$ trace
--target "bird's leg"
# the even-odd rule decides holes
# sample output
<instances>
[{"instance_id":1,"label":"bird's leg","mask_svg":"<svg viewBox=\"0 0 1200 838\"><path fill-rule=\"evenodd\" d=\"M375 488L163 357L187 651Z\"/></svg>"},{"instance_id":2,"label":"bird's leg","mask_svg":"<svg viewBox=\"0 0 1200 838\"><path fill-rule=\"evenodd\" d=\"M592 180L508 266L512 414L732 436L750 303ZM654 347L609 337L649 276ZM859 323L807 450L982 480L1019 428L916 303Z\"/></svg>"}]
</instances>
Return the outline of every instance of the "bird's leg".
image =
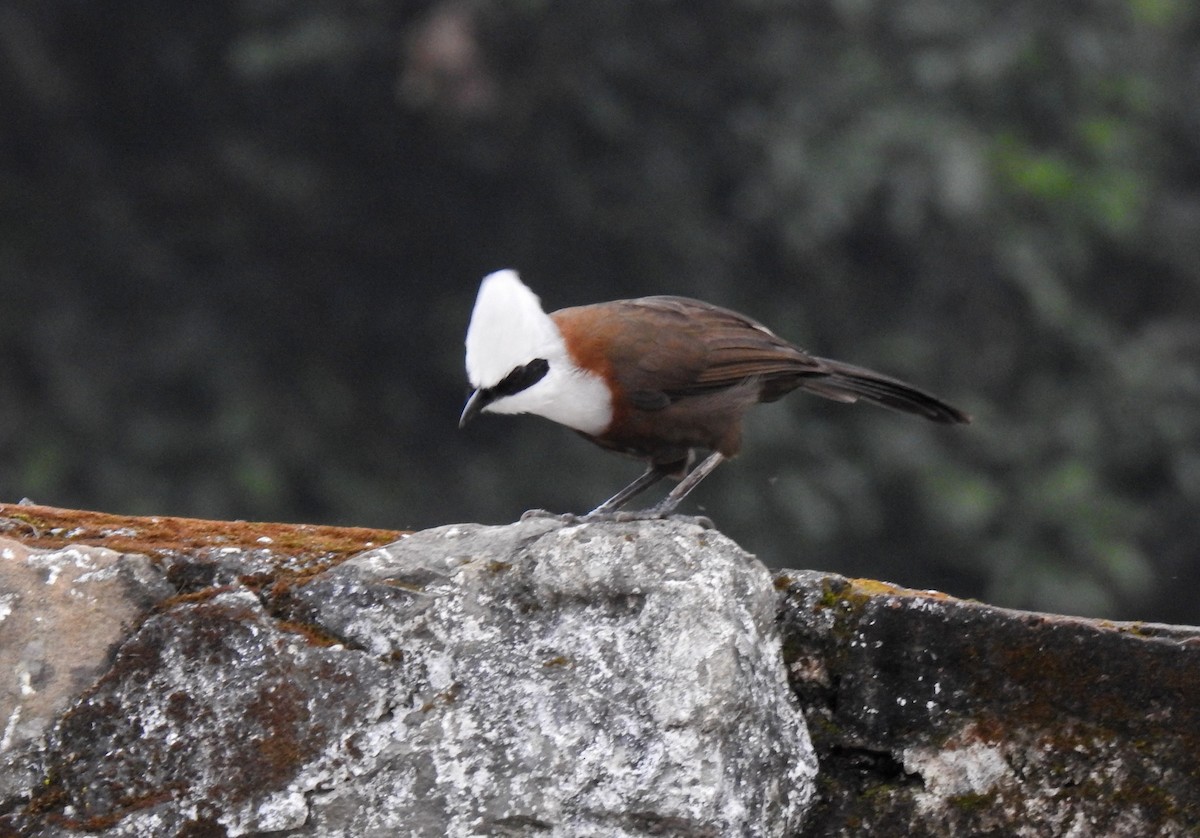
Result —
<instances>
[{"instance_id":1,"label":"bird's leg","mask_svg":"<svg viewBox=\"0 0 1200 838\"><path fill-rule=\"evenodd\" d=\"M633 498L658 482L664 477L665 473L652 463L644 473L631 483L587 514L585 518L606 515L615 511Z\"/></svg>"},{"instance_id":2,"label":"bird's leg","mask_svg":"<svg viewBox=\"0 0 1200 838\"><path fill-rule=\"evenodd\" d=\"M671 514L691 491L726 458L718 451L714 451L673 488L660 503L644 512L645 518L658 517L665 518Z\"/></svg>"},{"instance_id":3,"label":"bird's leg","mask_svg":"<svg viewBox=\"0 0 1200 838\"><path fill-rule=\"evenodd\" d=\"M726 458L719 452L713 452L681 480L659 504L644 510L625 512L618 511L620 507L665 477L666 473L652 463L641 476L589 513L579 516L569 514L555 515L539 510L532 510L522 515L523 520L534 517L550 517L567 522L624 521L650 520L668 517L692 490ZM711 529L712 523L704 518L697 518L696 522Z\"/></svg>"}]
</instances>

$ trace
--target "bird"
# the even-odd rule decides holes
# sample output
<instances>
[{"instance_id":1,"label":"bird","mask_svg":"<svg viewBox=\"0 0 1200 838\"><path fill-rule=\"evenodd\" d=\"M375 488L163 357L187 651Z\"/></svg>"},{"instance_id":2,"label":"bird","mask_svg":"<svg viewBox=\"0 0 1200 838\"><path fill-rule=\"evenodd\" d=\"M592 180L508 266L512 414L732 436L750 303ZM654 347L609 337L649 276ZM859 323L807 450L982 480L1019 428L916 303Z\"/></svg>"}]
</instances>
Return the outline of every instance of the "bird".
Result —
<instances>
[{"instance_id":1,"label":"bird","mask_svg":"<svg viewBox=\"0 0 1200 838\"><path fill-rule=\"evenodd\" d=\"M465 367L472 390L458 422L461 429L482 413L539 415L571 429L602 448L645 461L646 469L637 479L592 510L582 520L668 518L692 490L720 464L741 450L743 417L750 408L798 389L842 403L867 402L946 424L970 423L968 414L903 381L857 366L811 355L744 314L682 296L651 296L565 308L546 314L538 297L511 268L488 273L481 282L466 335ZM637 512L620 512L624 505L666 477L679 481L658 504ZM698 451L709 454L693 468Z\"/></svg>"}]
</instances>

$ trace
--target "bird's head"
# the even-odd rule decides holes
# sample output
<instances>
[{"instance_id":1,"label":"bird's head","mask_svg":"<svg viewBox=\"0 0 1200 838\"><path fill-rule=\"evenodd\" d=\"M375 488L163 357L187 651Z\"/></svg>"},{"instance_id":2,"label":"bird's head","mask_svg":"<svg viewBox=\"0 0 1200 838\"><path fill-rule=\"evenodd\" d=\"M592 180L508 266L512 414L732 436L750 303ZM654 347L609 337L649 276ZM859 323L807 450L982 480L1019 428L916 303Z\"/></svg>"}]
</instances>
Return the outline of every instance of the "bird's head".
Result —
<instances>
[{"instance_id":1,"label":"bird's head","mask_svg":"<svg viewBox=\"0 0 1200 838\"><path fill-rule=\"evenodd\" d=\"M466 371L473 390L460 419L460 428L482 412L510 414L535 413L586 433L597 433L607 425L612 412L608 389L598 378L580 369L573 361L561 333L552 318L543 311L538 297L521 281L516 271L505 269L487 275L481 284L466 336Z\"/></svg>"}]
</instances>

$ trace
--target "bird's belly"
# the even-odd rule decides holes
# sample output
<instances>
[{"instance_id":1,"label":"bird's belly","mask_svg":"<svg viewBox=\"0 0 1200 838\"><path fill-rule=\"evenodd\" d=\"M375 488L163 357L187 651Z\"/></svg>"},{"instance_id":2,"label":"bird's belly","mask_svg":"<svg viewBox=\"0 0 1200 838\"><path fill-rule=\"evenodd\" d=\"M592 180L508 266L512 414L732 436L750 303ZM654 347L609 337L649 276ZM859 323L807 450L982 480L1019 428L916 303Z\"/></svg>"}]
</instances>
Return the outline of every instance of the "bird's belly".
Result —
<instances>
[{"instance_id":1,"label":"bird's belly","mask_svg":"<svg viewBox=\"0 0 1200 838\"><path fill-rule=\"evenodd\" d=\"M740 449L742 416L751 402L743 398L736 400L707 397L682 399L660 410L631 409L618 413L605 431L598 435L583 435L603 448L664 466L688 462L694 449L719 451L727 457L734 457Z\"/></svg>"}]
</instances>

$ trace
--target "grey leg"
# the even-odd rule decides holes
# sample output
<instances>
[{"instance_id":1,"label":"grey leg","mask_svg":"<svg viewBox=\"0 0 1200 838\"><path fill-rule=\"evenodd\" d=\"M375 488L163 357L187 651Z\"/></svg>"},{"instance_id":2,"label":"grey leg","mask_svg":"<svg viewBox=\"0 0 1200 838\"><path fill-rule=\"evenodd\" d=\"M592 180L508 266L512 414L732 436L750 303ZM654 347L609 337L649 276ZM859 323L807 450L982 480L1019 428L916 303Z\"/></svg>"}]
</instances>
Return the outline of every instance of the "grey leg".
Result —
<instances>
[{"instance_id":1,"label":"grey leg","mask_svg":"<svg viewBox=\"0 0 1200 838\"><path fill-rule=\"evenodd\" d=\"M660 481L666 475L651 464L641 476L590 512L584 517L589 517L608 514L618 509L634 497Z\"/></svg>"},{"instance_id":2,"label":"grey leg","mask_svg":"<svg viewBox=\"0 0 1200 838\"><path fill-rule=\"evenodd\" d=\"M647 517L667 517L673 512L689 493L726 458L719 452L714 451L696 467L679 483L670 492L659 504L646 511Z\"/></svg>"}]
</instances>

